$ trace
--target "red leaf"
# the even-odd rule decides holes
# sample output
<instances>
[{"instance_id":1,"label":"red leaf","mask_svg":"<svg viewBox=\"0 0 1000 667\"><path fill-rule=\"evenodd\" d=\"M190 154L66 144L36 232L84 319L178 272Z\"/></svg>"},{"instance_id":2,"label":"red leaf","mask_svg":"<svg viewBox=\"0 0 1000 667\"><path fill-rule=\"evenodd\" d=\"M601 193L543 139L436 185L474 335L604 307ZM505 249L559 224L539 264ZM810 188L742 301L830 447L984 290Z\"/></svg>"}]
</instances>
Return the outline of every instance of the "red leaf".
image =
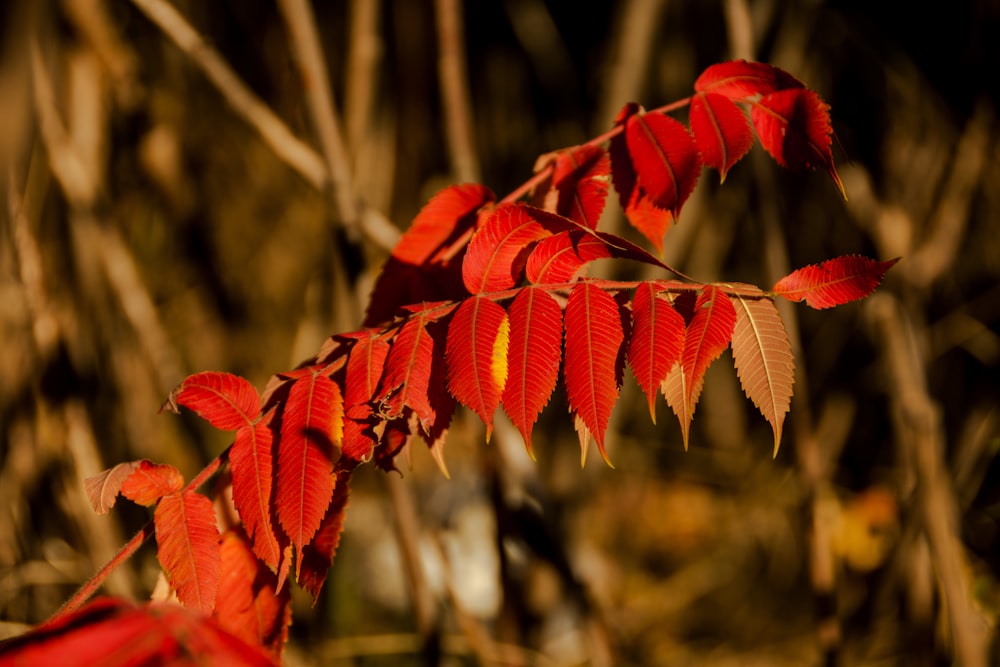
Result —
<instances>
[{"instance_id":1,"label":"red leaf","mask_svg":"<svg viewBox=\"0 0 1000 667\"><path fill-rule=\"evenodd\" d=\"M782 166L798 170L812 169L820 165L826 170L846 198L844 188L835 168L830 146L832 130L829 117L829 108L815 92L805 89L793 89L775 92L764 96L751 107L751 118L762 146Z\"/></svg>"},{"instance_id":2,"label":"red leaf","mask_svg":"<svg viewBox=\"0 0 1000 667\"><path fill-rule=\"evenodd\" d=\"M560 233L542 240L535 246L528 258L526 266L526 276L532 284L556 284L570 282L581 268L591 261L612 256L607 244L595 234L588 234L579 229Z\"/></svg>"},{"instance_id":3,"label":"red leaf","mask_svg":"<svg viewBox=\"0 0 1000 667\"><path fill-rule=\"evenodd\" d=\"M604 438L613 406L617 400L621 377L621 350L624 334L618 305L608 293L587 282L575 286L570 294L565 311L565 363L564 368L568 401L571 409L582 421L593 435L602 456L608 462L604 446Z\"/></svg>"},{"instance_id":4,"label":"red leaf","mask_svg":"<svg viewBox=\"0 0 1000 667\"><path fill-rule=\"evenodd\" d=\"M685 323L683 317L671 307L669 301L656 295L656 289L652 283L644 282L637 287L632 304L632 328L626 356L639 385L646 392L651 419L655 422L655 403L657 392L671 369L680 359L685 337Z\"/></svg>"},{"instance_id":5,"label":"red leaf","mask_svg":"<svg viewBox=\"0 0 1000 667\"><path fill-rule=\"evenodd\" d=\"M299 578L300 585L313 596L314 605L317 600L334 558L339 543L348 502L350 473L342 470L336 477L334 494L320 527L313 541L303 549L301 570Z\"/></svg>"},{"instance_id":6,"label":"red leaf","mask_svg":"<svg viewBox=\"0 0 1000 667\"><path fill-rule=\"evenodd\" d=\"M620 199L620 203L630 224L647 238L654 246L658 253L662 254L664 237L674 219L672 213L656 207L646 195L642 187L638 183L623 133L612 138L609 149L613 182ZM626 114L631 107L628 104L618 116L628 118Z\"/></svg>"},{"instance_id":7,"label":"red leaf","mask_svg":"<svg viewBox=\"0 0 1000 667\"><path fill-rule=\"evenodd\" d=\"M311 378L298 379L292 386L282 414L278 459L276 507L279 521L299 553L312 539L333 496L333 467L340 455L343 425L343 403L339 386L328 377L316 375Z\"/></svg>"},{"instance_id":8,"label":"red leaf","mask_svg":"<svg viewBox=\"0 0 1000 667\"><path fill-rule=\"evenodd\" d=\"M139 465L143 461L131 461L133 462L120 463L113 467L85 480L85 487L88 498L95 512L99 514L105 514L115 505L123 483Z\"/></svg>"},{"instance_id":9,"label":"red leaf","mask_svg":"<svg viewBox=\"0 0 1000 667\"><path fill-rule=\"evenodd\" d=\"M217 429L233 431L246 424L252 423L260 415L260 399L255 388L244 378L227 373L217 372L201 372L188 377L178 387L173 390L161 410L170 409L177 414L179 404L187 407L195 412Z\"/></svg>"},{"instance_id":10,"label":"red leaf","mask_svg":"<svg viewBox=\"0 0 1000 667\"><path fill-rule=\"evenodd\" d=\"M595 260L609 258L623 258L650 264L667 270L671 269L646 251L625 239L609 233L593 231L580 227L567 231L559 232L538 242L531 251L524 271L530 283L555 285L570 282L584 266Z\"/></svg>"},{"instance_id":11,"label":"red leaf","mask_svg":"<svg viewBox=\"0 0 1000 667\"><path fill-rule=\"evenodd\" d=\"M271 519L271 506L273 479L272 447L273 435L270 423L260 422L253 426L246 426L238 430L229 457L232 480L233 501L253 545L253 550L257 557L269 567L277 568L281 555L281 549Z\"/></svg>"},{"instance_id":12,"label":"red leaf","mask_svg":"<svg viewBox=\"0 0 1000 667\"><path fill-rule=\"evenodd\" d=\"M162 497L180 490L184 484L183 476L176 467L166 464L156 464L144 459L121 485L121 494L133 502L147 507L156 504Z\"/></svg>"},{"instance_id":13,"label":"red leaf","mask_svg":"<svg viewBox=\"0 0 1000 667\"><path fill-rule=\"evenodd\" d=\"M280 659L291 620L290 589L286 587L276 594L276 575L261 564L252 551L245 535L239 529L230 529L221 536L221 575L216 607L213 616L221 627L251 645L263 648L276 659Z\"/></svg>"},{"instance_id":14,"label":"red leaf","mask_svg":"<svg viewBox=\"0 0 1000 667\"><path fill-rule=\"evenodd\" d=\"M409 407L417 414L425 429L429 429L436 416L428 395L433 360L434 342L427 329L428 316L422 311L406 322L393 341L385 362L385 370L376 394L381 416L386 419L395 419L403 416L404 408Z\"/></svg>"},{"instance_id":15,"label":"red leaf","mask_svg":"<svg viewBox=\"0 0 1000 667\"><path fill-rule=\"evenodd\" d=\"M165 496L158 504L154 514L154 519L158 559L181 604L209 615L215 605L220 573L220 546L215 514L211 501L206 497L193 491L186 491Z\"/></svg>"},{"instance_id":16,"label":"red leaf","mask_svg":"<svg viewBox=\"0 0 1000 667\"><path fill-rule=\"evenodd\" d=\"M209 617L171 603L155 603L140 605L116 598L98 598L82 608L24 634L0 643L0 667L57 665L68 667L99 665L103 667L135 667L139 665L169 665L173 667L195 667L201 665L239 665L247 667L277 666L277 662L263 652L222 629Z\"/></svg>"},{"instance_id":17,"label":"red leaf","mask_svg":"<svg viewBox=\"0 0 1000 667\"><path fill-rule=\"evenodd\" d=\"M667 401L680 421L685 450L688 446L689 427L703 387L704 377L708 367L729 345L735 327L736 315L735 309L726 295L713 285L706 285L695 302L695 310L686 330L681 362L671 370L661 388Z\"/></svg>"},{"instance_id":18,"label":"red leaf","mask_svg":"<svg viewBox=\"0 0 1000 667\"><path fill-rule=\"evenodd\" d=\"M370 299L364 326L374 326L390 319L398 307L422 301L459 298L465 293L460 278L462 254L478 218L478 212L495 199L489 188L476 184L449 186L434 196L413 220L410 227L397 244L378 279Z\"/></svg>"},{"instance_id":19,"label":"red leaf","mask_svg":"<svg viewBox=\"0 0 1000 667\"><path fill-rule=\"evenodd\" d=\"M779 280L771 291L791 301L805 301L810 306L817 309L822 309L844 304L870 295L879 285L887 272L899 259L881 262L857 255L849 255L828 260L818 265L810 265L797 270Z\"/></svg>"},{"instance_id":20,"label":"red leaf","mask_svg":"<svg viewBox=\"0 0 1000 667\"><path fill-rule=\"evenodd\" d=\"M367 461L378 441L372 429L373 425L371 402L376 392L390 347L389 343L379 330L372 329L358 334L350 352L344 384L345 390L345 413L343 447L343 455L353 460L360 461Z\"/></svg>"},{"instance_id":21,"label":"red leaf","mask_svg":"<svg viewBox=\"0 0 1000 667\"><path fill-rule=\"evenodd\" d=\"M529 211L527 206L520 204L513 204L498 207L484 222L470 241L462 268L465 287L472 295L509 289L519 282L524 266L526 246L552 234Z\"/></svg>"},{"instance_id":22,"label":"red leaf","mask_svg":"<svg viewBox=\"0 0 1000 667\"><path fill-rule=\"evenodd\" d=\"M520 291L509 308L510 338L508 361L509 372L502 399L505 411L522 435L528 452L532 454L531 432L539 414L549 400L558 380L558 373L562 356L561 344L563 328L562 311L555 299L540 288L528 287Z\"/></svg>"},{"instance_id":23,"label":"red leaf","mask_svg":"<svg viewBox=\"0 0 1000 667\"><path fill-rule=\"evenodd\" d=\"M659 113L633 115L626 121L625 134L628 151L640 185L653 204L660 208L671 212L674 218L678 218L682 206L694 188L700 174L701 160L697 145L688 130L679 121Z\"/></svg>"},{"instance_id":24,"label":"red leaf","mask_svg":"<svg viewBox=\"0 0 1000 667\"><path fill-rule=\"evenodd\" d=\"M732 338L732 351L735 367L745 393L771 425L774 435L774 456L778 451L784 418L789 409L794 379L794 358L789 339L777 310L772 301L766 298L751 298L738 295L730 297L736 311L736 322Z\"/></svg>"},{"instance_id":25,"label":"red leaf","mask_svg":"<svg viewBox=\"0 0 1000 667\"><path fill-rule=\"evenodd\" d=\"M720 171L720 180L724 181L728 170L748 152L753 144L753 135L746 115L736 104L726 97L713 93L697 93L692 99L690 110L690 126L705 165Z\"/></svg>"},{"instance_id":26,"label":"red leaf","mask_svg":"<svg viewBox=\"0 0 1000 667\"><path fill-rule=\"evenodd\" d=\"M450 392L459 402L473 410L486 425L486 438L489 442L493 426L493 416L499 404L507 379L507 358L509 335L509 324L506 313L502 307L491 300L481 297L471 297L463 302L453 316L448 329L446 350L448 387Z\"/></svg>"},{"instance_id":27,"label":"red leaf","mask_svg":"<svg viewBox=\"0 0 1000 667\"><path fill-rule=\"evenodd\" d=\"M648 239L652 243L658 254L663 255L663 239L675 220L673 214L658 207L647 197L641 188L636 188L632 198L625 207L625 215L631 225Z\"/></svg>"},{"instance_id":28,"label":"red leaf","mask_svg":"<svg viewBox=\"0 0 1000 667\"><path fill-rule=\"evenodd\" d=\"M382 331L377 329L369 329L350 336L355 339L350 351L347 363L344 396L344 403L348 408L369 403L374 397L390 347Z\"/></svg>"},{"instance_id":29,"label":"red leaf","mask_svg":"<svg viewBox=\"0 0 1000 667\"><path fill-rule=\"evenodd\" d=\"M608 177L610 173L610 165L607 153L600 146L582 145L559 153L555 163L552 179L553 186L557 192L558 196L555 212L572 220L590 229L596 228L605 204L608 188Z\"/></svg>"},{"instance_id":30,"label":"red leaf","mask_svg":"<svg viewBox=\"0 0 1000 667\"><path fill-rule=\"evenodd\" d=\"M763 63L739 60L711 65L699 76L694 85L695 90L699 92L719 94L732 99L740 100L759 95L765 95L782 90L800 88L804 88L804 84L789 73L777 67Z\"/></svg>"}]
</instances>

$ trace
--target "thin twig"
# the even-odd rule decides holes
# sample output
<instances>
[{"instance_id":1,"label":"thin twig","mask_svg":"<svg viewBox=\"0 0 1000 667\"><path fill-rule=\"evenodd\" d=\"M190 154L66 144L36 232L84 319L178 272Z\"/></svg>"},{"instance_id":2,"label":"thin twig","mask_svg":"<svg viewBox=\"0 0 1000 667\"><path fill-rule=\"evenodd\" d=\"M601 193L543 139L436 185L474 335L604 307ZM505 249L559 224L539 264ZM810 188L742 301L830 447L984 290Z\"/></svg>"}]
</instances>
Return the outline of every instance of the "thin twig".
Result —
<instances>
[{"instance_id":1,"label":"thin twig","mask_svg":"<svg viewBox=\"0 0 1000 667\"><path fill-rule=\"evenodd\" d=\"M302 80L310 115L317 133L322 153L329 175L336 212L339 222L349 231L355 230L358 223L358 212L349 164L346 153L335 102L313 12L310 3L305 0L279 0L278 5L284 17Z\"/></svg>"},{"instance_id":2,"label":"thin twig","mask_svg":"<svg viewBox=\"0 0 1000 667\"><path fill-rule=\"evenodd\" d=\"M648 72L654 43L662 27L659 20L665 6L665 0L631 0L622 5L619 27L615 40L615 52L610 59L611 65L606 71L601 102L596 118L596 128L602 129L609 126L620 108L628 101L641 98Z\"/></svg>"},{"instance_id":3,"label":"thin twig","mask_svg":"<svg viewBox=\"0 0 1000 667\"><path fill-rule=\"evenodd\" d=\"M345 138L348 149L354 159L354 175L358 178L357 166L361 149L369 134L374 106L376 84L378 80L378 65L381 53L381 42L377 31L381 9L380 3L367 0L352 0L350 5L348 57L345 78Z\"/></svg>"},{"instance_id":4,"label":"thin twig","mask_svg":"<svg viewBox=\"0 0 1000 667\"><path fill-rule=\"evenodd\" d=\"M420 536L419 520L414 509L414 502L406 482L401 476L390 474L385 477L396 520L397 535L402 558L410 585L410 590L418 629L424 641L424 650L430 664L436 664L436 655L441 650L438 644L440 630L436 602L425 575L420 554L419 542Z\"/></svg>"},{"instance_id":5,"label":"thin twig","mask_svg":"<svg viewBox=\"0 0 1000 667\"><path fill-rule=\"evenodd\" d=\"M956 663L967 667L984 667L987 663L987 648L990 638L985 619L976 612L971 596L966 563L958 533L959 506L944 458L945 446L940 408L928 393L925 368L919 353L913 324L894 297L884 292L870 296L865 312L881 344L891 386L890 394L893 403L897 437L913 462L917 478L916 500L921 513L934 567L945 601L943 613L947 613Z\"/></svg>"},{"instance_id":6,"label":"thin twig","mask_svg":"<svg viewBox=\"0 0 1000 667\"><path fill-rule=\"evenodd\" d=\"M328 184L328 174L322 158L311 148L292 133L281 119L249 89L217 52L202 37L173 6L163 0L131 0L134 4L184 52L218 90L232 109L258 132L264 141L280 159L297 172L315 188L322 190Z\"/></svg>"},{"instance_id":7,"label":"thin twig","mask_svg":"<svg viewBox=\"0 0 1000 667\"><path fill-rule=\"evenodd\" d=\"M435 13L439 44L438 67L443 104L445 133L450 160L455 177L461 182L478 182L480 178L480 167L475 146L464 42L463 17L461 0L435 0Z\"/></svg>"},{"instance_id":8,"label":"thin twig","mask_svg":"<svg viewBox=\"0 0 1000 667\"><path fill-rule=\"evenodd\" d=\"M145 541L155 534L155 524L152 518L127 542L121 548L112 559L108 562L50 617L49 623L76 610L84 604L97 592L112 573L133 555L135 554ZM181 493L197 489L215 474L222 465L223 460L227 459L231 446L229 446L184 487Z\"/></svg>"}]
</instances>

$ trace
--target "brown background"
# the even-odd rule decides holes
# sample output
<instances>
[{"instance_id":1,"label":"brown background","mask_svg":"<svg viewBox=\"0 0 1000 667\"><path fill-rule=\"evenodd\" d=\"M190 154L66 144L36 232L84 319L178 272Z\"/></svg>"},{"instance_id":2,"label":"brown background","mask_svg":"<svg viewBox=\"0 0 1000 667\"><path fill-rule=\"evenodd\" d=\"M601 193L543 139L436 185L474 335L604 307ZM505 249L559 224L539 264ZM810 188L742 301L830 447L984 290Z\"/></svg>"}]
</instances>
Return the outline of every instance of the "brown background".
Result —
<instances>
[{"instance_id":1,"label":"brown background","mask_svg":"<svg viewBox=\"0 0 1000 667\"><path fill-rule=\"evenodd\" d=\"M341 550L319 605L297 596L288 664L424 664L436 645L442 664L763 665L987 664L999 608L1000 288L997 36L1000 6L985 0L917 10L912 3L689 1L321 2L314 12L336 108L316 110L318 62L287 17L297 2L179 2L184 24L150 21L162 0L65 0L5 5L0 86L0 637L44 620L147 519L147 511L122 503L106 518L91 513L80 480L120 461L142 458L177 464L189 479L228 442L193 419L155 414L168 391L190 372L227 369L257 384L311 355L329 333L355 329L393 228L402 229L432 193L451 182L480 179L501 197L529 177L536 156L599 135L629 99L654 107L686 96L702 68L741 56L785 67L830 102L847 202L823 173L786 173L756 147L721 186L707 173L666 241L666 260L692 276L769 285L792 268L847 253L903 258L875 297L831 311L783 310L799 349L796 392L781 451L772 461L770 429L741 392L728 353L710 370L686 454L675 419L661 400L654 427L628 373L608 438L613 471L592 452L584 470L563 398L556 394L536 430L537 464L526 460L516 431L501 424L489 448L475 417L459 412L445 451L452 479L444 480L423 448L412 451L401 481L366 467L357 472ZM107 592L146 598L157 580L156 560L148 547L109 583ZM168 36L188 27L212 47L182 51ZM216 62L237 75L222 86L204 68ZM614 214L605 227L639 240ZM323 190L329 163L340 188ZM334 124L344 133L342 148L328 140ZM265 131L246 120L263 109ZM291 133L265 139L273 124ZM622 277L634 267L599 268ZM234 97L232 80L252 94Z\"/></svg>"}]
</instances>

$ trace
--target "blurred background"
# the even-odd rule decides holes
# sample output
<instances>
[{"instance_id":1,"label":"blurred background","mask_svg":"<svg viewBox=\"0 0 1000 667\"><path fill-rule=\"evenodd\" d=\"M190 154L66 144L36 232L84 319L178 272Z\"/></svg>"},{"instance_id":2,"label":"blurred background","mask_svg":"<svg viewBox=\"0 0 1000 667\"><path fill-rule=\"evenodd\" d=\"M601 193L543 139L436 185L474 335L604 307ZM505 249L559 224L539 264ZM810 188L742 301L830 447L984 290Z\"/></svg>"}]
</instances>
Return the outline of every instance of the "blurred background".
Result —
<instances>
[{"instance_id":1,"label":"blurred background","mask_svg":"<svg viewBox=\"0 0 1000 667\"><path fill-rule=\"evenodd\" d=\"M445 450L451 479L444 478L423 446L399 457L401 476L363 467L355 473L343 540L319 604L296 591L288 665L1000 665L995 629L1000 607L1000 298L999 3L982 0L936 5L845 0L627 0L622 2L406 0L393 2L49 0L4 3L0 31L0 638L45 620L148 519L148 511L122 502L106 517L91 512L81 480L118 462L142 458L175 464L190 478L229 443L191 417L156 414L167 394L190 372L226 369L256 384L314 354L327 335L358 328L371 284L395 239L431 194L449 183L477 180L502 196L529 178L538 155L596 137L628 100L651 108L685 97L703 68L732 57L762 60L789 70L830 103L846 203L825 173L787 173L756 147L719 186L714 171L705 175L665 243L666 261L700 280L744 281L767 287L792 269L843 254L902 259L874 297L829 311L782 309L797 355L796 392L781 448L773 460L771 430L740 389L728 352L710 370L685 453L675 418L661 399L655 426L628 372L608 437L612 470L594 454L581 470L577 437L558 391L535 429L536 464L528 459L516 430L501 418L489 447L474 415L457 412ZM106 593L148 598L159 572L149 544L107 584ZM603 227L641 242L621 219L612 194ZM633 266L598 267L622 278Z\"/></svg>"}]
</instances>

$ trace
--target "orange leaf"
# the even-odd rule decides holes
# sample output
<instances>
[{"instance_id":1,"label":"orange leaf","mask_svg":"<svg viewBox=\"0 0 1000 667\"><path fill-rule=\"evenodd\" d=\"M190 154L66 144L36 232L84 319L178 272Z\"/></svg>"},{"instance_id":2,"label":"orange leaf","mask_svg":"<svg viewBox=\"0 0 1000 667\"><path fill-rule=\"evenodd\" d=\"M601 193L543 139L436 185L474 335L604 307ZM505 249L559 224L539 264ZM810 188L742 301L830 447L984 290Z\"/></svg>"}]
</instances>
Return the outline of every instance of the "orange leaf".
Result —
<instances>
[{"instance_id":1,"label":"orange leaf","mask_svg":"<svg viewBox=\"0 0 1000 667\"><path fill-rule=\"evenodd\" d=\"M252 423L260 415L260 399L256 390L246 379L228 373L216 372L201 372L188 377L178 387L173 390L161 409L169 409L174 412L178 413L178 406L182 405L191 409L217 429L234 431L243 425Z\"/></svg>"},{"instance_id":2,"label":"orange leaf","mask_svg":"<svg viewBox=\"0 0 1000 667\"><path fill-rule=\"evenodd\" d=\"M278 446L276 505L279 522L300 554L303 547L311 541L333 496L333 467L340 455L343 424L343 402L339 386L326 376L316 375L310 378L299 379L292 385L282 413L280 439Z\"/></svg>"},{"instance_id":3,"label":"orange leaf","mask_svg":"<svg viewBox=\"0 0 1000 667\"><path fill-rule=\"evenodd\" d=\"M810 265L797 270L779 280L772 289L774 293L792 301L805 301L810 306L817 309L822 309L844 304L868 296L878 287L888 270L900 260L898 258L883 262L856 255L849 255L828 260L817 265Z\"/></svg>"},{"instance_id":4,"label":"orange leaf","mask_svg":"<svg viewBox=\"0 0 1000 667\"><path fill-rule=\"evenodd\" d=\"M655 402L657 393L668 373L680 358L684 343L685 323L683 318L665 298L657 297L654 285L645 281L637 287L632 304L632 328L627 351L627 358L639 385L646 392L651 419L655 422Z\"/></svg>"},{"instance_id":5,"label":"orange leaf","mask_svg":"<svg viewBox=\"0 0 1000 667\"><path fill-rule=\"evenodd\" d=\"M290 588L284 587L280 593L276 593L277 578L273 572L262 565L252 551L245 535L238 529L230 529L223 534L221 540L221 575L216 605L213 616L221 627L251 645L263 648L276 659L280 659L291 621Z\"/></svg>"},{"instance_id":6,"label":"orange leaf","mask_svg":"<svg viewBox=\"0 0 1000 667\"><path fill-rule=\"evenodd\" d=\"M777 452L781 438L783 421L789 409L794 379L794 358L788 337L778 312L772 301L766 298L748 298L740 295L730 297L736 311L736 322L732 339L732 351L735 367L744 391L772 427L774 435L774 456Z\"/></svg>"},{"instance_id":7,"label":"orange leaf","mask_svg":"<svg viewBox=\"0 0 1000 667\"><path fill-rule=\"evenodd\" d=\"M595 439L602 457L610 464L604 446L604 438L612 409L618 397L622 366L621 351L624 335L618 304L609 294L591 283L584 282L576 285L571 292L565 310L565 361L564 368L567 396L571 410L581 419Z\"/></svg>"},{"instance_id":8,"label":"orange leaf","mask_svg":"<svg viewBox=\"0 0 1000 667\"><path fill-rule=\"evenodd\" d=\"M177 468L168 464L156 464L144 459L123 482L121 486L121 494L133 502L145 506L151 506L157 503L162 497L180 490L184 484L183 476Z\"/></svg>"},{"instance_id":9,"label":"orange leaf","mask_svg":"<svg viewBox=\"0 0 1000 667\"><path fill-rule=\"evenodd\" d=\"M562 311L555 299L542 289L529 287L520 291L509 308L510 336L508 360L508 376L502 399L504 410L521 433L529 454L533 455L531 432L539 414L548 401L557 383L562 354L561 346L563 327Z\"/></svg>"},{"instance_id":10,"label":"orange leaf","mask_svg":"<svg viewBox=\"0 0 1000 667\"><path fill-rule=\"evenodd\" d=\"M197 665L239 665L243 667L276 667L278 663L264 652L224 630L212 619L198 612L170 603L149 603L141 605L121 599L104 597L97 599L76 611L44 624L29 632L0 643L0 667L60 665L64 667L99 665L103 667L134 667L138 665L169 665L173 667L193 667Z\"/></svg>"},{"instance_id":11,"label":"orange leaf","mask_svg":"<svg viewBox=\"0 0 1000 667\"><path fill-rule=\"evenodd\" d=\"M233 501L253 545L253 551L268 567L277 568L281 555L281 550L271 519L271 507L273 480L272 444L273 435L270 423L260 422L253 426L245 426L238 430L229 457L232 479Z\"/></svg>"},{"instance_id":12,"label":"orange leaf","mask_svg":"<svg viewBox=\"0 0 1000 667\"><path fill-rule=\"evenodd\" d=\"M507 355L509 336L509 324L506 313L502 307L491 300L481 297L471 297L463 302L454 314L448 329L446 350L448 386L450 392L459 402L473 410L486 425L486 438L489 442L493 426L493 416L499 404L507 379Z\"/></svg>"},{"instance_id":13,"label":"orange leaf","mask_svg":"<svg viewBox=\"0 0 1000 667\"><path fill-rule=\"evenodd\" d=\"M215 605L220 573L220 546L215 514L211 501L206 497L193 491L170 494L161 499L154 513L154 519L158 559L166 574L168 580L182 604L206 614L210 613Z\"/></svg>"}]
</instances>

